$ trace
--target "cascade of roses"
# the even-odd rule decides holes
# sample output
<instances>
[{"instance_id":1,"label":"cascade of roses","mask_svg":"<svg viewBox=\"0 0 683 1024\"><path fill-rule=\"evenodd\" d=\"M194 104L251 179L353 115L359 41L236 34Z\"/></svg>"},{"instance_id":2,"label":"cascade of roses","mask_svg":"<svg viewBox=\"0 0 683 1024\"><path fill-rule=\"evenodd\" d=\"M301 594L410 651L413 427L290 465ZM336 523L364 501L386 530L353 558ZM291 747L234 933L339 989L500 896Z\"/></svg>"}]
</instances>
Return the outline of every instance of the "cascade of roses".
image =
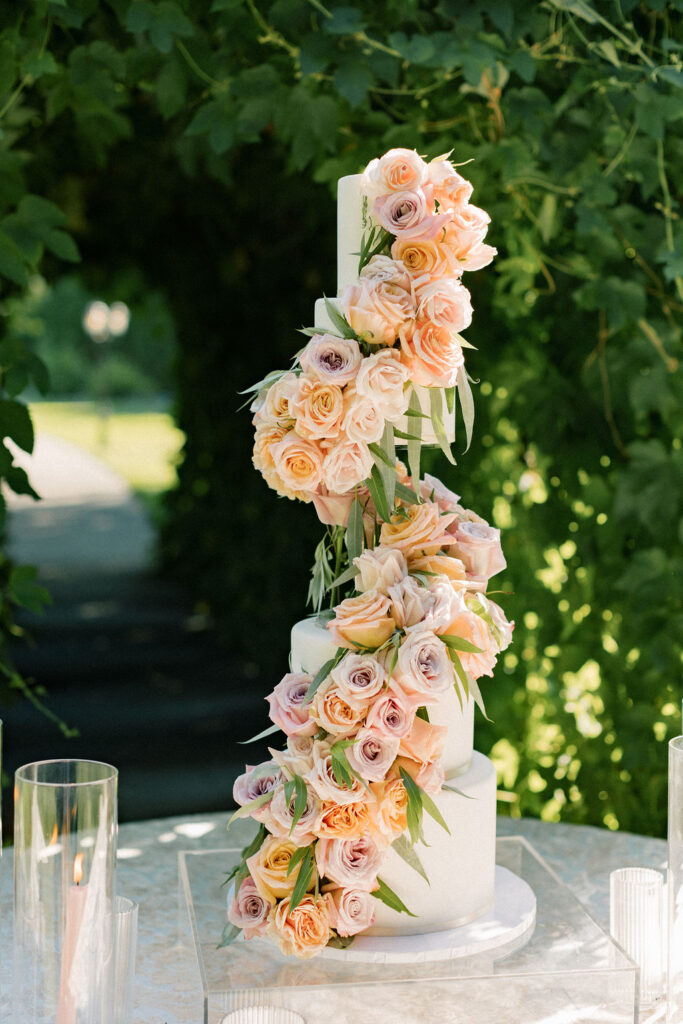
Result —
<instances>
[{"instance_id":1,"label":"cascade of roses","mask_svg":"<svg viewBox=\"0 0 683 1024\"><path fill-rule=\"evenodd\" d=\"M459 498L434 477L427 476L418 485L420 500L412 505L399 502L389 521L381 524L378 544L354 558L354 592L335 607L327 628L338 649L336 657L316 676L288 672L267 698L271 721L288 736L284 750L270 749L271 760L248 768L235 782L234 801L262 826L259 835L242 862L229 912L230 922L248 938L265 934L275 938L285 954L310 958L333 939L350 937L372 926L385 851L408 829L409 779L426 798L439 793L445 780L441 756L448 728L429 723L428 712L453 685L464 702L470 692L479 701L478 678L492 673L498 654L510 644L513 626L485 593L489 579L506 567L497 530L459 503Z\"/></svg>"},{"instance_id":2,"label":"cascade of roses","mask_svg":"<svg viewBox=\"0 0 683 1024\"><path fill-rule=\"evenodd\" d=\"M388 424L409 434L415 423L406 416L413 384L432 389L453 389L464 377L463 331L473 319L470 295L461 280L463 272L481 269L491 262L497 251L484 242L490 220L486 213L469 202L473 187L444 156L426 162L413 150L394 149L367 165L360 186L367 205L367 230L369 239L380 237L379 250L360 268L358 280L346 289L334 321L343 337L328 330L315 331L290 371L270 376L253 401L255 436L252 462L279 495L314 503L322 522L344 522L330 517L328 498L349 494L370 475L374 461L370 446L381 441Z\"/></svg>"}]
</instances>

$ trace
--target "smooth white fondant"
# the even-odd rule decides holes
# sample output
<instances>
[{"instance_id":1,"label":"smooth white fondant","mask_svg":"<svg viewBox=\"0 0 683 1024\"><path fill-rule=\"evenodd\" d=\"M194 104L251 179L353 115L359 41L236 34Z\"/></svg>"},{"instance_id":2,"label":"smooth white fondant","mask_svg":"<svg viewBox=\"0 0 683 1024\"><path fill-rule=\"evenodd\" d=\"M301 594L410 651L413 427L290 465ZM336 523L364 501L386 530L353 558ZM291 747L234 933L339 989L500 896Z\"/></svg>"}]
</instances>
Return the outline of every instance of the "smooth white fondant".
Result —
<instances>
[{"instance_id":1,"label":"smooth white fondant","mask_svg":"<svg viewBox=\"0 0 683 1024\"><path fill-rule=\"evenodd\" d=\"M448 960L497 950L498 955L491 958L493 962L528 941L536 920L536 898L528 883L504 867L497 865L495 869L495 900L492 908L474 921L455 929L411 935L373 936L366 933L359 934L348 949L325 948L321 955L326 958L361 961L367 963L414 963Z\"/></svg>"},{"instance_id":2,"label":"smooth white fondant","mask_svg":"<svg viewBox=\"0 0 683 1024\"><path fill-rule=\"evenodd\" d=\"M387 851L379 875L416 917L396 912L377 900L375 911L375 924L364 935L406 935L452 929L458 922L488 913L494 902L496 795L496 773L490 759L474 751L471 768L454 782L460 792L456 793L444 789L433 799L449 828L450 835L427 814L423 813L423 828L426 845L419 843L414 847L429 880L429 884L390 847Z\"/></svg>"},{"instance_id":3,"label":"smooth white fondant","mask_svg":"<svg viewBox=\"0 0 683 1024\"><path fill-rule=\"evenodd\" d=\"M360 188L361 174L344 176L338 180L337 205L337 295L341 296L348 285L354 283L358 276L359 259L363 232L363 204Z\"/></svg>"},{"instance_id":4,"label":"smooth white fondant","mask_svg":"<svg viewBox=\"0 0 683 1024\"><path fill-rule=\"evenodd\" d=\"M442 760L447 778L459 776L469 768L473 751L474 703L471 696L462 708L453 688L442 695L438 704L430 707L428 712L431 724L447 726L449 730L442 756ZM325 662L334 657L337 648L325 625L314 617L298 621L291 630L291 671L304 672L314 675Z\"/></svg>"}]
</instances>

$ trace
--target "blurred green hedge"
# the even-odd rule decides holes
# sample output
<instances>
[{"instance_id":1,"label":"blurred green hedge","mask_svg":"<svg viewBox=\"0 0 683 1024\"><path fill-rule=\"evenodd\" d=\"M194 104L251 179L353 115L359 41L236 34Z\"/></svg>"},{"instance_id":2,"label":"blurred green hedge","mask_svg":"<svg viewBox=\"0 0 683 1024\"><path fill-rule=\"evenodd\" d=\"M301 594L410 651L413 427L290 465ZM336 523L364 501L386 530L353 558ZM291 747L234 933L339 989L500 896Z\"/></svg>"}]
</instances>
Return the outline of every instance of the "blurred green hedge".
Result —
<instances>
[{"instance_id":1,"label":"blurred green hedge","mask_svg":"<svg viewBox=\"0 0 683 1024\"><path fill-rule=\"evenodd\" d=\"M493 216L489 239L501 253L492 268L466 278L475 302L470 369L480 380L473 447L453 470L437 459L433 467L473 507L503 529L509 568L501 577L507 613L516 619L515 642L485 693L493 722L478 725L477 745L495 758L509 812L664 834L667 738L680 731L681 567L681 314L683 310L683 238L679 199L683 185L681 0L551 0L526 6L509 0L400 0L357 6L314 0L48 0L36 0L22 16L6 5L0 16L2 66L0 112L0 270L19 291L39 264L48 278L61 272L58 260L78 258L70 236L78 238L87 276L98 279L133 263L170 300L179 333L178 419L188 438L164 544L166 558L219 617L228 642L276 676L285 670L289 626L302 614L307 572L319 532L311 510L277 499L250 468L249 414L235 412L237 391L288 359L300 343L294 329L310 320L313 299L334 285L334 182L392 146L413 146L429 157L451 150L476 185L474 200ZM9 338L2 342L18 405L22 365L32 356Z\"/></svg>"}]
</instances>

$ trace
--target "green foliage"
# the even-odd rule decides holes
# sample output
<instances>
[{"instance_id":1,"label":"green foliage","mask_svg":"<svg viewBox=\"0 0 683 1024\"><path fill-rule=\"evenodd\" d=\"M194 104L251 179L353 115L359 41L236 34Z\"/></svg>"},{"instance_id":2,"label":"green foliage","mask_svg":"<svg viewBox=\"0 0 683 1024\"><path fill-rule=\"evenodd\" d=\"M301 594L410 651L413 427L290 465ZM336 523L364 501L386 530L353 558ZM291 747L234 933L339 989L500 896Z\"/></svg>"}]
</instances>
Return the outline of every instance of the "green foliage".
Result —
<instances>
[{"instance_id":1,"label":"green foliage","mask_svg":"<svg viewBox=\"0 0 683 1024\"><path fill-rule=\"evenodd\" d=\"M629 0L555 0L525 5L506 0L393 0L373 5L294 0L192 0L173 2L38 0L0 14L0 267L3 301L27 288L37 268L50 281L80 249L92 274L119 268L124 254L171 300L181 342L179 417L188 439L165 552L224 622L233 645L252 652L256 635L274 639L251 656L284 664L289 624L300 615L317 531L315 516L272 496L248 466L249 418L230 417L231 394L290 358L298 346L294 329L310 320L310 304L333 283L334 182L392 146L415 147L429 157L451 150L475 185L474 201L489 210L498 258L490 270L467 277L476 313L466 339L477 347L467 363L475 377L476 422L470 452L457 436L458 466L439 473L473 507L503 529L509 568L493 585L510 592L505 609L516 619L515 644L484 691L491 722L478 725L478 747L492 752L510 811L662 834L665 819L666 739L680 730L681 556L680 494L682 481L680 352L683 303L683 236L678 199L682 186L680 4ZM44 372L26 338L6 333L0 341L4 401L17 402L29 381L45 388ZM19 489L28 487L2 452L0 472ZM27 425L8 407L13 428L28 441Z\"/></svg>"}]
</instances>

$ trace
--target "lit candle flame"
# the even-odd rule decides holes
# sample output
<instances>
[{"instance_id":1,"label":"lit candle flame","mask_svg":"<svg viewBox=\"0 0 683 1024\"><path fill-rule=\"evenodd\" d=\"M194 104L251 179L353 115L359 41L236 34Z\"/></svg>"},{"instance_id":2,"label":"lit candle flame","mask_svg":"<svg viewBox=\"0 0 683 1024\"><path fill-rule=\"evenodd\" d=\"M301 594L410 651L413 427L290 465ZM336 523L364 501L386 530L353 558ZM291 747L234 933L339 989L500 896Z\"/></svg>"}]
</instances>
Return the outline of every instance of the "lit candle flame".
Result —
<instances>
[{"instance_id":1,"label":"lit candle flame","mask_svg":"<svg viewBox=\"0 0 683 1024\"><path fill-rule=\"evenodd\" d=\"M79 852L74 859L73 874L74 883L78 886L82 880L84 872L83 867L83 862L84 854Z\"/></svg>"},{"instance_id":2,"label":"lit candle flame","mask_svg":"<svg viewBox=\"0 0 683 1024\"><path fill-rule=\"evenodd\" d=\"M56 844L59 836L57 823L53 828L49 843L48 845L52 846Z\"/></svg>"}]
</instances>

